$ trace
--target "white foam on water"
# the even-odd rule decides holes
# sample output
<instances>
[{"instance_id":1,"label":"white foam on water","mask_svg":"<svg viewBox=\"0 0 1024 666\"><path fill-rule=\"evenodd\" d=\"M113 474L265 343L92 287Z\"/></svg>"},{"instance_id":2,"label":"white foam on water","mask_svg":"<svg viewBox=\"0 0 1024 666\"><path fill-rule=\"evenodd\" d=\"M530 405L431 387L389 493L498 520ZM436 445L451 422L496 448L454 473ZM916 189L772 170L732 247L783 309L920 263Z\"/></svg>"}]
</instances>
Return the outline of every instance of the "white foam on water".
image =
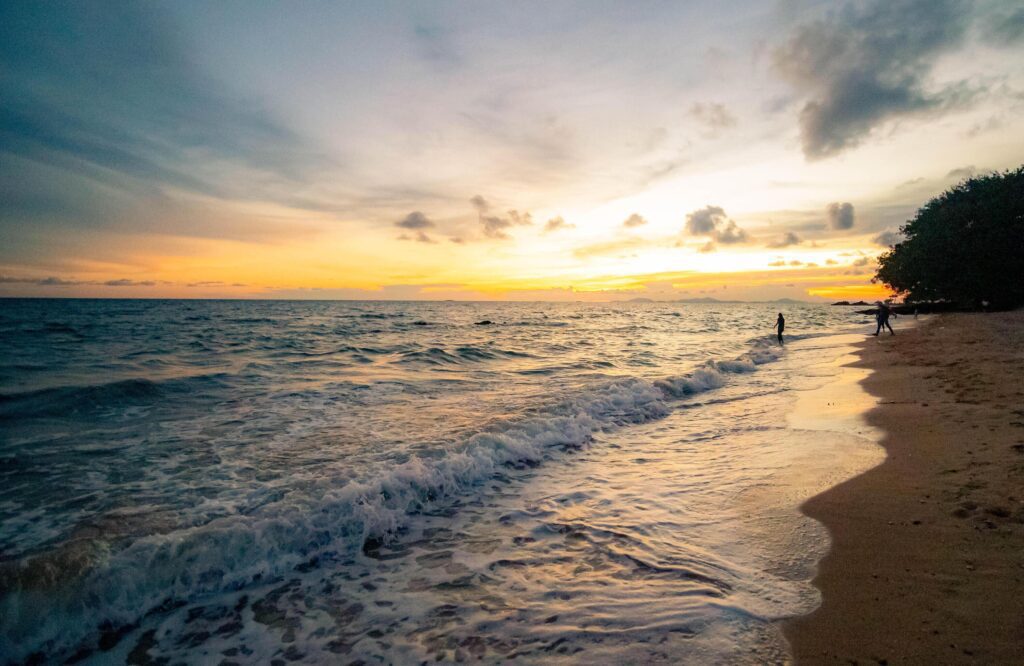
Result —
<instances>
[{"instance_id":1,"label":"white foam on water","mask_svg":"<svg viewBox=\"0 0 1024 666\"><path fill-rule=\"evenodd\" d=\"M376 479L359 482L336 478L319 479L313 488L287 492L279 499L245 514L229 515L198 526L140 537L118 550L100 541L74 554L79 575L68 571L67 557L26 558L6 565L0 573L4 591L0 604L0 652L18 661L34 653L65 654L94 639L101 627L114 628L136 624L145 613L245 586L283 574L318 557L354 555L369 539L389 542L416 516L438 501L472 491L479 484L511 468L539 464L590 444L595 433L664 417L672 411L672 400L724 387L730 374L749 373L783 354L779 347L759 338L740 358L707 362L685 375L654 380L627 377L576 395L530 417L497 424L432 458L414 457L381 472Z\"/></svg>"}]
</instances>

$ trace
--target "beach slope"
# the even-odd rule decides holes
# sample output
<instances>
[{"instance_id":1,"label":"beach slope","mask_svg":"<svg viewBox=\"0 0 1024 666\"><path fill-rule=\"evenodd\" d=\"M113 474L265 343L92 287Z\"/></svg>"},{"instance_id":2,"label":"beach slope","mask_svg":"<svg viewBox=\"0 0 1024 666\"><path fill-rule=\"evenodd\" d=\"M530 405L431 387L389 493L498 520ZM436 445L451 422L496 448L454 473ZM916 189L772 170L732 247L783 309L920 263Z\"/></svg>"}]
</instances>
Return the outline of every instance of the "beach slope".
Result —
<instances>
[{"instance_id":1,"label":"beach slope","mask_svg":"<svg viewBox=\"0 0 1024 666\"><path fill-rule=\"evenodd\" d=\"M987 663L1024 663L1024 310L1009 313L941 315L913 329L900 331L896 337L868 338L862 346L860 364L874 370L863 386L880 401L866 419L884 432L886 462L806 502L802 510L828 527L833 548L820 564L815 583L822 591L823 603L815 613L788 621L783 627L797 663Z\"/></svg>"}]
</instances>

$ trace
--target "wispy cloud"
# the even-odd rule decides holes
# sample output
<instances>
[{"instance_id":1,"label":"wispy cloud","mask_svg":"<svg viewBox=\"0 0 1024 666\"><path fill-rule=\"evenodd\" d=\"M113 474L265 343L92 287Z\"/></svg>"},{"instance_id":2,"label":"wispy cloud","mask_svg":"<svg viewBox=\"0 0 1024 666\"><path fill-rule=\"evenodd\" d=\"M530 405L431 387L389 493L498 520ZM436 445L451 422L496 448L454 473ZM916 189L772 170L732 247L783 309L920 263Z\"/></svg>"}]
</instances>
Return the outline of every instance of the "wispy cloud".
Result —
<instances>
[{"instance_id":1,"label":"wispy cloud","mask_svg":"<svg viewBox=\"0 0 1024 666\"><path fill-rule=\"evenodd\" d=\"M717 136L729 128L736 126L737 120L733 114L721 103L696 103L689 109L689 114L702 128L705 134L712 137Z\"/></svg>"}]
</instances>

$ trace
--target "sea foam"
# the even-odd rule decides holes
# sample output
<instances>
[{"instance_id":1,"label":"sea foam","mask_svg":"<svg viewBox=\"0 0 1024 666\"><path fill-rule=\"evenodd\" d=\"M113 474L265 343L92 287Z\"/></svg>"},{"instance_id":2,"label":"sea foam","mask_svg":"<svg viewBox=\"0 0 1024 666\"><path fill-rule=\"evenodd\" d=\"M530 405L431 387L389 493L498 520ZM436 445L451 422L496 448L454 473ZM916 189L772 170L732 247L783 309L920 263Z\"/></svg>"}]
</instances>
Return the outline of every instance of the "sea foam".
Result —
<instances>
[{"instance_id":1,"label":"sea foam","mask_svg":"<svg viewBox=\"0 0 1024 666\"><path fill-rule=\"evenodd\" d=\"M651 380L634 377L622 378L563 399L530 416L496 423L431 458L415 457L379 472L372 480L319 479L315 487L293 491L250 512L219 518L199 526L144 536L119 549L101 543L75 552L76 565L69 570L67 557L41 556L5 563L0 571L3 595L0 601L0 653L19 661L35 653L67 654L102 632L135 625L145 614L283 575L298 566L323 558L354 558L368 541L387 542L396 538L415 516L442 501L471 491L482 483L517 467L538 465L590 444L599 432L663 417L671 411L673 400L715 389L727 383L728 375L755 371L757 366L775 359L782 353L778 347L757 339L742 357L722 361L710 360L686 374Z\"/></svg>"}]
</instances>

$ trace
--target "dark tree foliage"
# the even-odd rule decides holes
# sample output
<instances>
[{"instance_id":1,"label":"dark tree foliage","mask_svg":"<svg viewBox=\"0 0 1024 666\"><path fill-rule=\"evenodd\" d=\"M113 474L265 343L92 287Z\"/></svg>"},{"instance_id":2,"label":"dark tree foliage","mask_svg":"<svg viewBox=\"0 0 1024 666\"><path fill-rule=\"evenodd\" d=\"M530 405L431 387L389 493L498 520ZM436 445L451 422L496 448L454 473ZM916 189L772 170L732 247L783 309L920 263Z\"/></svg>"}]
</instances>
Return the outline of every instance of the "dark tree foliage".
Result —
<instances>
[{"instance_id":1,"label":"dark tree foliage","mask_svg":"<svg viewBox=\"0 0 1024 666\"><path fill-rule=\"evenodd\" d=\"M1024 165L1016 170L974 177L964 181L925 204L901 230L906 239L881 256L875 279L884 283L910 301L943 300L969 307L978 307L986 300L992 308L1007 309L1024 305Z\"/></svg>"}]
</instances>

